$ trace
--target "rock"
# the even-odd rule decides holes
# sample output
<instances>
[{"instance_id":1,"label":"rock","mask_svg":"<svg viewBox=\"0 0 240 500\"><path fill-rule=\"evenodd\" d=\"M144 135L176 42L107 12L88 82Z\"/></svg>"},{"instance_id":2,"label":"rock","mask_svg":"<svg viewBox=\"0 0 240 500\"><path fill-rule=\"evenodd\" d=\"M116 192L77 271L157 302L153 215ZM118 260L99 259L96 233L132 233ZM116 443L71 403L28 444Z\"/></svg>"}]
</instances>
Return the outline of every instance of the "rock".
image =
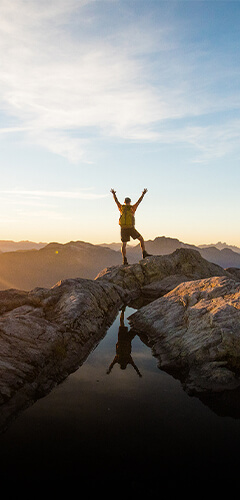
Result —
<instances>
[{"instance_id":1,"label":"rock","mask_svg":"<svg viewBox=\"0 0 240 500\"><path fill-rule=\"evenodd\" d=\"M2 313L0 317L0 399L1 409L0 426L5 425L12 413L30 404L30 402L47 393L70 373L80 366L105 333L106 329L113 321L122 302L122 298L114 286L106 282L102 283L81 279L74 279L61 282L51 289L36 289L29 293L11 290L0 292L0 305Z\"/></svg>"},{"instance_id":2,"label":"rock","mask_svg":"<svg viewBox=\"0 0 240 500\"><path fill-rule=\"evenodd\" d=\"M185 389L190 393L205 391L221 391L238 387L240 382L240 283L226 277L215 277L200 280L182 283L172 291L136 312L129 319L132 328L147 335L151 342L154 354L159 360L159 367L164 370L177 376L182 382Z\"/></svg>"},{"instance_id":3,"label":"rock","mask_svg":"<svg viewBox=\"0 0 240 500\"><path fill-rule=\"evenodd\" d=\"M132 291L132 299L135 292L135 295L144 294L149 297L161 296L178 285L182 281L192 280L214 276L221 276L225 275L229 277L234 277L219 266L211 263L202 258L199 252L195 250L182 249L178 249L170 255L153 256L140 261L139 263L126 266L116 266L105 269L97 276L96 280L107 281L114 284L124 290Z\"/></svg>"},{"instance_id":4,"label":"rock","mask_svg":"<svg viewBox=\"0 0 240 500\"><path fill-rule=\"evenodd\" d=\"M172 290L181 283L184 282L190 281L192 280L188 277L180 274L181 275L176 275L168 276L159 281L156 281L142 287L142 296L152 300L160 297Z\"/></svg>"},{"instance_id":5,"label":"rock","mask_svg":"<svg viewBox=\"0 0 240 500\"><path fill-rule=\"evenodd\" d=\"M234 275L204 260L196 250L179 249L170 255L150 257L130 266L118 266L109 268L100 273L95 280L81 279L66 279L50 289L37 288L29 292L14 290L0 291L0 399L1 409L0 426L4 426L12 415L46 393L84 362L91 351L99 342L112 322L123 303L128 303L142 296L156 298L168 292L184 281L180 287L196 287L195 295L190 291L184 294L192 298L198 295L199 281L194 284L192 280L216 276L225 276L225 281ZM173 340L168 347L165 358L161 349L161 363L165 360L165 365L173 366L176 360L179 333L176 329L176 325L188 317L189 306L184 307L184 298L179 302L179 298L171 301L171 312L166 313L176 333L176 346ZM151 315L156 313L156 319L153 327L156 349L158 345L159 328L163 324L164 318L158 316L158 309L144 317L144 328L151 326ZM187 366L188 348L184 346L185 358L182 354L181 366ZM193 342L198 359L202 350L196 348L201 339L201 336ZM164 301L167 312L171 293ZM207 354L206 362L211 363L216 361ZM226 296L222 301L222 308L226 307ZM235 342L238 347L238 337L234 334ZM229 377L232 373L226 365ZM216 280L213 288L219 287ZM186 280L191 280L189 286ZM199 369L204 367L199 363ZM172 362L168 361L170 355Z\"/></svg>"},{"instance_id":6,"label":"rock","mask_svg":"<svg viewBox=\"0 0 240 500\"><path fill-rule=\"evenodd\" d=\"M226 271L231 274L234 278L240 281L240 270L239 268L235 268L231 267L233 268L227 268Z\"/></svg>"}]
</instances>

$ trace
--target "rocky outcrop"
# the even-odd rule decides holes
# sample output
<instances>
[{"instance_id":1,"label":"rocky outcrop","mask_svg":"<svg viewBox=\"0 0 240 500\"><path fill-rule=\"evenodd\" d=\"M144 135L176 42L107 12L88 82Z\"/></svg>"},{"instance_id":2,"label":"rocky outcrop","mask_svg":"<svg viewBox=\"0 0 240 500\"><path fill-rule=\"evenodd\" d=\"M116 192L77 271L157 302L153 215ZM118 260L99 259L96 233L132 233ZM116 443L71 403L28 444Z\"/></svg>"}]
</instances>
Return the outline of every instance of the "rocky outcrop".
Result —
<instances>
[{"instance_id":1,"label":"rocky outcrop","mask_svg":"<svg viewBox=\"0 0 240 500\"><path fill-rule=\"evenodd\" d=\"M171 292L144 307L129 318L131 326L139 332L145 332L150 340L155 354L159 361L160 368L178 377L182 382L185 389L190 393L196 393L204 391L222 391L228 389L234 389L240 385L240 283L226 277L214 277L181 284Z\"/></svg>"},{"instance_id":2,"label":"rocky outcrop","mask_svg":"<svg viewBox=\"0 0 240 500\"><path fill-rule=\"evenodd\" d=\"M114 319L124 298L124 293L120 294L114 285L82 279L66 280L51 289L36 289L29 293L12 290L0 292L0 402L1 406L0 427L4 425L12 414L51 390L54 385L62 380L83 362L105 333L106 329Z\"/></svg>"},{"instance_id":3,"label":"rocky outcrop","mask_svg":"<svg viewBox=\"0 0 240 500\"><path fill-rule=\"evenodd\" d=\"M106 281L114 284L124 290L132 291L132 297L135 296L143 295L151 299L161 296L168 292L184 281L194 280L207 277L216 276L224 276L233 277L230 273L219 266L211 263L202 258L198 251L183 249L178 249L170 255L156 256L139 261L141 262L127 266L116 266L105 269L97 276L96 280Z\"/></svg>"},{"instance_id":4,"label":"rocky outcrop","mask_svg":"<svg viewBox=\"0 0 240 500\"><path fill-rule=\"evenodd\" d=\"M59 283L51 289L37 288L29 292L10 290L0 291L0 392L1 414L0 426L4 426L9 418L16 412L47 392L84 362L91 351L99 342L114 319L121 305L143 296L149 300L163 295L184 281L187 288L187 281L191 280L189 286L193 287L192 281L215 276L226 276L219 281L229 279L232 275L218 266L205 261L196 250L178 249L172 255L151 257L130 266L117 266L105 269L95 280L79 279L69 279ZM159 331L151 326L151 317L145 317L145 334L148 325L153 332L154 347L157 354ZM184 316L186 322L188 311L181 301L180 309L176 309L176 324ZM173 300L168 316L175 315L174 311L177 306ZM214 277L213 288L220 287ZM173 340L172 346L174 354L177 348ZM201 283L197 281L195 296ZM226 297L224 297L221 307L226 303ZM139 315L137 324L141 324ZM180 340L177 335L177 345ZM185 347L186 358L188 353ZM178 319L179 310L181 314Z\"/></svg>"}]
</instances>

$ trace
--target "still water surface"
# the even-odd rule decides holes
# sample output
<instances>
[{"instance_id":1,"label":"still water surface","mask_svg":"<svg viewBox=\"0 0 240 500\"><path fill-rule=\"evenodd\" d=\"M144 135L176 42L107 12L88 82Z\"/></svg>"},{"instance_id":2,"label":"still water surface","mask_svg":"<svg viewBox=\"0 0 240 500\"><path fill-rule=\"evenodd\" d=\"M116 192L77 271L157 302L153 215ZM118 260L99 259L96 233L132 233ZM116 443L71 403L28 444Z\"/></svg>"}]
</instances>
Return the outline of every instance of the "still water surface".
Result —
<instances>
[{"instance_id":1,"label":"still water surface","mask_svg":"<svg viewBox=\"0 0 240 500\"><path fill-rule=\"evenodd\" d=\"M196 492L205 479L211 482L219 481L219 473L223 484L227 477L233 485L238 479L240 440L240 420L229 417L219 417L195 397L189 397L182 388L180 382L159 369L157 359L152 356L151 350L138 336L132 337L127 318L135 310L126 307L124 322L120 313L104 338L81 367L48 395L23 412L0 438L2 477L9 482L13 478L28 485L30 478L38 488L50 477L58 487L67 483L113 495L117 492L156 493L166 487L179 489L194 479Z\"/></svg>"}]
</instances>

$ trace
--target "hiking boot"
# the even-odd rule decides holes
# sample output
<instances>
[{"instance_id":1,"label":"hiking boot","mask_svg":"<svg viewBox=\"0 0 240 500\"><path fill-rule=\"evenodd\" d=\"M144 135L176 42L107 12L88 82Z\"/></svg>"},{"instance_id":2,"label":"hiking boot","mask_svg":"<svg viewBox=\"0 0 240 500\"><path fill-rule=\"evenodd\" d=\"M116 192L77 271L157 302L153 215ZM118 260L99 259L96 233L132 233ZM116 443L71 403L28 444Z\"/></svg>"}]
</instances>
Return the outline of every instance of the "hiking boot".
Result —
<instances>
[{"instance_id":1,"label":"hiking boot","mask_svg":"<svg viewBox=\"0 0 240 500\"><path fill-rule=\"evenodd\" d=\"M128 265L128 262L126 257L124 257L123 260L123 265Z\"/></svg>"},{"instance_id":2,"label":"hiking boot","mask_svg":"<svg viewBox=\"0 0 240 500\"><path fill-rule=\"evenodd\" d=\"M145 249L142 254L143 259L147 257L151 256L153 255L149 254Z\"/></svg>"}]
</instances>

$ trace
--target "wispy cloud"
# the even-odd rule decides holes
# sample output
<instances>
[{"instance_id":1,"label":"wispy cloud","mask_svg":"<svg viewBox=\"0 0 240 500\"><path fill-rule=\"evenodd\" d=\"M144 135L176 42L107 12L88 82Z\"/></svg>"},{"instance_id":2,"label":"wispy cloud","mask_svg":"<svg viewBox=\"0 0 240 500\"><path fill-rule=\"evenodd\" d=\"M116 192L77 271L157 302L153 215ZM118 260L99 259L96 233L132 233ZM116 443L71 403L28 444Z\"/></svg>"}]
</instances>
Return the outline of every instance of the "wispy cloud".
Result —
<instances>
[{"instance_id":1,"label":"wispy cloud","mask_svg":"<svg viewBox=\"0 0 240 500\"><path fill-rule=\"evenodd\" d=\"M213 71L211 58L207 52L207 47L200 49L195 45L186 47L172 26L163 23L155 28L145 19L119 26L114 33L111 29L102 36L103 25L98 25L93 12L86 10L95 0L44 0L40 3L36 0L1 0L0 51L1 56L0 101L5 112L18 120L19 126L0 129L0 134L23 132L25 140L39 145L54 153L65 157L72 162L91 162L90 147L94 138L107 137L138 141L162 141L181 136L184 142L198 146L197 137L201 138L201 148L213 129L205 128L208 135L193 128L187 130L179 123L174 135L167 125L168 120L194 117L231 106L236 106L237 100L236 92L223 97L214 93L214 79L221 78L220 66L216 64ZM156 128L158 124L165 124L164 132ZM205 76L201 84L201 69ZM106 6L113 3L109 0L105 0ZM212 141L218 137L213 132ZM205 144L209 149L209 140Z\"/></svg>"},{"instance_id":2,"label":"wispy cloud","mask_svg":"<svg viewBox=\"0 0 240 500\"><path fill-rule=\"evenodd\" d=\"M151 129L151 125L165 119L178 116L181 112L172 91L166 96L166 90L151 83L150 67L146 65L144 57L159 46L162 54L168 49L168 30L161 28L152 33L150 25L144 28L143 23L131 23L123 27L116 33L103 37L92 34L95 20L83 9L94 0L76 1L59 1L39 2L35 0L13 0L9 2L2 0L2 6L0 31L1 73L0 87L1 99L5 110L20 121L22 125L15 132L24 131L27 139L67 158L71 161L91 161L85 154L89 144L87 138L89 131L95 131L91 136L115 137L130 140L156 140L156 133ZM73 33L71 29L72 14L77 14L78 22ZM13 132L14 128L5 128L1 133ZM89 24L89 33L85 28Z\"/></svg>"},{"instance_id":3,"label":"wispy cloud","mask_svg":"<svg viewBox=\"0 0 240 500\"><path fill-rule=\"evenodd\" d=\"M30 129L26 127L3 127L5 128L0 128L0 132L1 136L3 134L6 134L21 133L25 132Z\"/></svg>"},{"instance_id":4,"label":"wispy cloud","mask_svg":"<svg viewBox=\"0 0 240 500\"><path fill-rule=\"evenodd\" d=\"M239 140L240 120L233 119L218 123L201 125L187 125L181 124L181 127L175 126L155 133L157 142L164 144L177 144L186 145L192 149L192 163L204 163L213 159L223 158L225 156L229 153L233 153L239 150Z\"/></svg>"},{"instance_id":5,"label":"wispy cloud","mask_svg":"<svg viewBox=\"0 0 240 500\"><path fill-rule=\"evenodd\" d=\"M4 189L0 190L0 208L7 214L4 218L1 223L4 228L9 224L35 224L35 219L42 220L44 224L48 225L50 221L70 221L72 222L76 215L76 202L83 203L88 202L92 202L106 198L109 194L94 193L94 188L87 188L80 190L52 190L30 189L22 189L17 188L13 189Z\"/></svg>"},{"instance_id":6,"label":"wispy cloud","mask_svg":"<svg viewBox=\"0 0 240 500\"><path fill-rule=\"evenodd\" d=\"M72 161L84 160L86 146L81 129L97 128L99 133L124 136L129 128L136 124L143 127L150 122L156 121L165 111L160 99L148 86L141 83L141 69L136 61L118 46L112 46L111 40L93 41L89 38L79 38L72 35L71 30L67 25L67 20L77 11L79 18L79 30L85 26L81 20L82 10L91 0L81 1L40 2L31 0L27 3L21 0L2 1L0 50L1 54L1 100L6 111L21 120L23 129L17 128L16 132L25 129L28 139L46 147L51 151L67 157ZM72 136L70 131L79 131L79 138Z\"/></svg>"},{"instance_id":7,"label":"wispy cloud","mask_svg":"<svg viewBox=\"0 0 240 500\"><path fill-rule=\"evenodd\" d=\"M6 195L18 197L39 198L55 198L70 199L93 200L104 198L108 196L108 194L98 194L90 192L88 189L80 191L56 191L34 190L26 190L14 189L12 190L0 190L0 195Z\"/></svg>"}]
</instances>

